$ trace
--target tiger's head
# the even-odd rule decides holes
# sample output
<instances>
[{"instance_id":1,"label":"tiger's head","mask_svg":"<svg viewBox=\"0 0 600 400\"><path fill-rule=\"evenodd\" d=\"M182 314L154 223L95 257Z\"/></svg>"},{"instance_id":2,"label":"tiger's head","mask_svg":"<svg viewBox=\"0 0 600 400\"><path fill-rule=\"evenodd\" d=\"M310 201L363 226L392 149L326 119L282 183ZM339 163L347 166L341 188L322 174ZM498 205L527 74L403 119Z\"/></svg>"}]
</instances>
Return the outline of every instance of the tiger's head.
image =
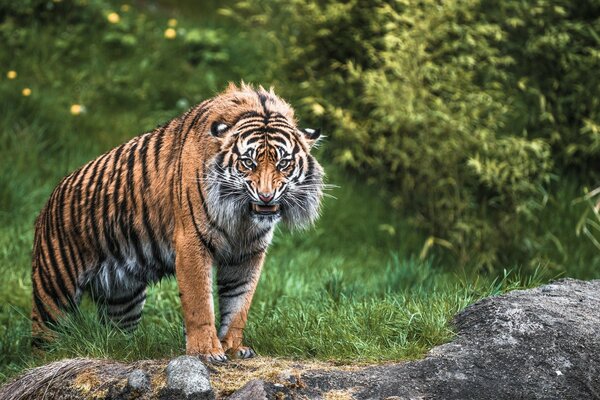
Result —
<instances>
[{"instance_id":1,"label":"tiger's head","mask_svg":"<svg viewBox=\"0 0 600 400\"><path fill-rule=\"evenodd\" d=\"M323 192L323 169L309 152L321 135L318 129L299 129L291 106L274 94L272 89L268 91L261 87L257 89L243 83L239 88L233 84L223 93L213 99L210 104L210 114L207 118L207 132L216 150L206 170L205 179L208 190L208 210L221 226L235 226L240 221L263 227L271 226L280 220L292 228L309 226L318 216Z\"/></svg>"}]
</instances>

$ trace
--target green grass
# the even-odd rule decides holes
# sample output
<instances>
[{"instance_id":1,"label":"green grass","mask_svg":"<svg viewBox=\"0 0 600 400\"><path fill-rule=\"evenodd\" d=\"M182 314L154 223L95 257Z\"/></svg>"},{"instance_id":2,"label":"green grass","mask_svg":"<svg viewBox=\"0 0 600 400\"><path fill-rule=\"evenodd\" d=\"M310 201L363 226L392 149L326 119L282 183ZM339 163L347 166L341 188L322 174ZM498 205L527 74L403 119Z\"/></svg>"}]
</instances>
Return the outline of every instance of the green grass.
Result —
<instances>
[{"instance_id":1,"label":"green grass","mask_svg":"<svg viewBox=\"0 0 600 400\"><path fill-rule=\"evenodd\" d=\"M24 24L8 19L0 22L0 36L9 43L0 52L0 203L0 382L27 367L56 359L79 356L108 357L126 360L170 356L184 352L180 307L175 281L169 279L151 288L140 328L131 336L99 324L89 299L84 300L81 313L65 321L57 338L43 355L32 355L29 344L31 294L30 267L33 221L53 187L65 174L113 146L175 116L191 105L223 88L227 81L244 79L269 84L269 77L260 75L263 56L252 49L250 44L238 39L235 28L207 13L178 23L188 32L196 30L194 43L182 32L173 42L162 37L168 16L178 15L174 9L122 11L119 25L107 24L105 16L120 5L91 0L77 12L68 26L49 17ZM388 192L347 175L329 163L325 152L320 155L331 182L339 186L325 202L322 217L313 229L302 232L277 231L250 313L247 340L261 355L338 360L342 362L395 360L419 357L433 346L452 339L451 318L459 311L480 298L514 289L536 286L560 274L584 278L596 278L599 253L587 239L575 236L575 227L582 210L570 204L579 194L576 186L562 188L531 229L544 233L546 240L531 245L537 255L528 265L506 267L511 271L481 271L453 263L450 258L434 252L429 259L418 258L427 238L407 224L406 213L390 209ZM84 104L88 112L76 116L69 114L71 104ZM17 80L6 79L7 70L17 70ZM21 96L24 86L33 89L30 97Z\"/></svg>"},{"instance_id":2,"label":"green grass","mask_svg":"<svg viewBox=\"0 0 600 400\"><path fill-rule=\"evenodd\" d=\"M247 333L248 342L262 355L336 360L344 362L394 360L419 357L432 346L451 340L453 334L449 322L456 313L480 298L512 289L537 285L545 279L541 274L524 277L509 273L499 277L483 277L467 272L458 274L410 256L410 248L422 240L409 241L419 237L407 229L385 209L385 199L372 196L349 178L340 176L331 178L342 185L335 194L339 198L326 200L323 216L315 228L301 233L278 231L270 251L251 311ZM1 317L6 322L0 362L2 374L9 374L26 366L66 357L88 356L133 359L170 356L184 352L180 307L175 280L166 280L151 289L140 328L131 336L98 323L93 305L87 298L80 314L66 320L57 340L51 344L45 356L37 358L29 354L29 324L28 313L30 286L27 278L29 266L27 256L29 252L31 228L27 230L20 244L4 250L7 257L19 256L19 267L9 272L6 258L2 258Z\"/></svg>"}]
</instances>

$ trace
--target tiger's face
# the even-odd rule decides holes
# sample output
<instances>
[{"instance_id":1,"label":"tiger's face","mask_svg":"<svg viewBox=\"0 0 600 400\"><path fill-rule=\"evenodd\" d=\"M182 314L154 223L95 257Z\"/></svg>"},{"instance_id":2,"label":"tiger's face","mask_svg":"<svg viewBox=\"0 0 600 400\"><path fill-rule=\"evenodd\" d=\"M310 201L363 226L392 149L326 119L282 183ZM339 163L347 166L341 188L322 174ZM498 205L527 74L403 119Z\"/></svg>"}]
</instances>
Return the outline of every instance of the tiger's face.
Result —
<instances>
[{"instance_id":1,"label":"tiger's face","mask_svg":"<svg viewBox=\"0 0 600 400\"><path fill-rule=\"evenodd\" d=\"M254 96L261 107L246 111L232 119L217 117L210 126L211 135L219 140L219 151L214 158L208 181L210 185L210 204L211 214L217 214L225 226L244 220L260 226L269 226L280 220L292 227L303 227L313 222L318 216L323 186L323 170L314 157L310 154L310 150L320 136L319 130L298 128L288 105L271 92L260 90L251 92L250 101Z\"/></svg>"}]
</instances>

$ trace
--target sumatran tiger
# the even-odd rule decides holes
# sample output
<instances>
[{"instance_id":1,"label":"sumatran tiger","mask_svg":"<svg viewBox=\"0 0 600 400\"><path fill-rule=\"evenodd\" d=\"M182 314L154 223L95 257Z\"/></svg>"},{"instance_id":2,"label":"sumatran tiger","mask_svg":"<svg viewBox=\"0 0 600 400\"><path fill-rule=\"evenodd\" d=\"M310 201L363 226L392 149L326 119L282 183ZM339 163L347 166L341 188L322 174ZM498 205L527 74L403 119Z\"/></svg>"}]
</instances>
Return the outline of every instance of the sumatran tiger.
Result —
<instances>
[{"instance_id":1,"label":"sumatran tiger","mask_svg":"<svg viewBox=\"0 0 600 400\"><path fill-rule=\"evenodd\" d=\"M323 169L309 152L321 134L318 129L299 129L292 107L270 90L241 83L239 87L231 83L223 93L200 104L155 130L134 138L95 159L63 179L55 189L36 221L32 265L33 304L32 311L32 331L34 343L52 338L51 327L66 313L77 308L83 292L89 290L104 320L115 324L124 330L133 330L140 321L148 284L174 273L178 284L186 335L186 352L216 363L230 358L247 358L256 355L252 349L243 345L242 336L267 249L279 220L291 227L308 226L318 217L323 190ZM220 320L217 333L212 292L213 265L216 271Z\"/></svg>"}]
</instances>

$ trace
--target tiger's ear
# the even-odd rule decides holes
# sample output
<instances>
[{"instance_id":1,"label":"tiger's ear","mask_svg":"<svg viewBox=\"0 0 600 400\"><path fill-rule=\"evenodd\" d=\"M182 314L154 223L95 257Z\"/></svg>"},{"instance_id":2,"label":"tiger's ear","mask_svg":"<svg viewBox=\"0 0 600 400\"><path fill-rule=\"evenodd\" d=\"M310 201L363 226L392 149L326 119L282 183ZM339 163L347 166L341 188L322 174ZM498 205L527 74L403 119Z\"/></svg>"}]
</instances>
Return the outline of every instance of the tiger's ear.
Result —
<instances>
[{"instance_id":1,"label":"tiger's ear","mask_svg":"<svg viewBox=\"0 0 600 400\"><path fill-rule=\"evenodd\" d=\"M211 125L210 131L213 136L220 138L230 129L229 125L223 122L218 121L214 121Z\"/></svg>"},{"instance_id":2,"label":"tiger's ear","mask_svg":"<svg viewBox=\"0 0 600 400\"><path fill-rule=\"evenodd\" d=\"M302 128L300 130L308 142L311 147L317 142L321 135L321 129L319 128L314 129L312 128Z\"/></svg>"}]
</instances>

